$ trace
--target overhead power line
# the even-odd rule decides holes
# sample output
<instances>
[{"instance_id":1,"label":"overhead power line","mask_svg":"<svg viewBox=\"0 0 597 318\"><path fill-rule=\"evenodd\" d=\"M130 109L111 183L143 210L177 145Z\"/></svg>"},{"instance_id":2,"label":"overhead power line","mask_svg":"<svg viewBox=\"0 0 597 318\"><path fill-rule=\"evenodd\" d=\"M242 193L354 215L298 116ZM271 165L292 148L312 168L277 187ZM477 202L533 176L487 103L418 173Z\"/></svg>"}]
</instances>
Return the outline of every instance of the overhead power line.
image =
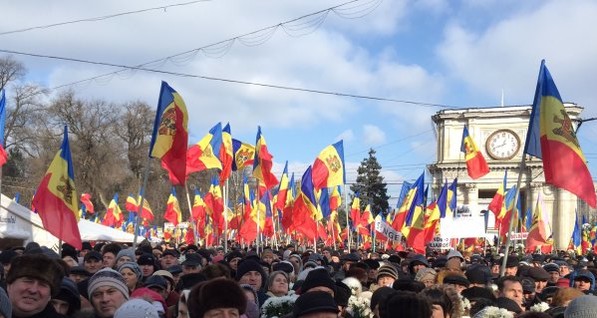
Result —
<instances>
[{"instance_id":1,"label":"overhead power line","mask_svg":"<svg viewBox=\"0 0 597 318\"><path fill-rule=\"evenodd\" d=\"M254 82L224 78L177 72L159 70L142 67L130 66L118 64L64 57L46 55L1 49L0 50L3 53L58 60L87 64L114 67L148 72L153 73L164 74L182 77L203 79L205 80L225 82L229 83L247 85L286 90L318 94L369 100L407 104L415 105L425 107L450 108L455 108L454 106L408 100L381 97L323 90L288 86L258 82Z\"/></svg>"},{"instance_id":2,"label":"overhead power line","mask_svg":"<svg viewBox=\"0 0 597 318\"><path fill-rule=\"evenodd\" d=\"M112 18L146 12L150 11L161 10L166 10L167 8L183 6L190 5L202 2L208 2L212 0L197 0L187 2L174 4L131 11L122 12L108 15L104 16L81 19L69 21L50 24L38 26L29 27L10 31L0 32L0 35L5 35L25 32L38 29L46 29L54 27L85 22L93 22L106 20Z\"/></svg>"}]
</instances>

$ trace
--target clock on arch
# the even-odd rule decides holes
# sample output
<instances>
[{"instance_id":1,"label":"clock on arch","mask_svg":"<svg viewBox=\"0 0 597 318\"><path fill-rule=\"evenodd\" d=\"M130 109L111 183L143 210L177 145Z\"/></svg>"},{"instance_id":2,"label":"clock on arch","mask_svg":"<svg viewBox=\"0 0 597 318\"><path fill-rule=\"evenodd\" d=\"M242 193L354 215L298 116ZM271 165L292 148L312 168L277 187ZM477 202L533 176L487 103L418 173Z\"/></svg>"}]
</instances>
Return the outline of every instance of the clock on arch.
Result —
<instances>
[{"instance_id":1,"label":"clock on arch","mask_svg":"<svg viewBox=\"0 0 597 318\"><path fill-rule=\"evenodd\" d=\"M486 143L486 150L489 156L494 159L499 160L507 160L513 158L518 152L521 146L520 139L516 133L511 130L507 129L501 129L494 132L487 138Z\"/></svg>"}]
</instances>

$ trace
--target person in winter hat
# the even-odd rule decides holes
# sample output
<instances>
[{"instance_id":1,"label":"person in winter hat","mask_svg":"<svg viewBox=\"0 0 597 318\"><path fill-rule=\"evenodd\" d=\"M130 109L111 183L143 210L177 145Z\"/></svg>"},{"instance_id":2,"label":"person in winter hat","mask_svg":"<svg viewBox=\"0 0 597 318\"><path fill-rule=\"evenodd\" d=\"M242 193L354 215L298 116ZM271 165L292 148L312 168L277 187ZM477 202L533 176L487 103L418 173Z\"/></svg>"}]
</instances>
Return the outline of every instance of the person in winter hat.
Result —
<instances>
[{"instance_id":1,"label":"person in winter hat","mask_svg":"<svg viewBox=\"0 0 597 318\"><path fill-rule=\"evenodd\" d=\"M27 254L17 257L12 260L10 269L6 277L7 291L12 307L12 313L13 317L61 317L50 303L51 297L59 292L61 282L64 275L64 268L55 260L43 254L35 253L33 254Z\"/></svg>"},{"instance_id":2,"label":"person in winter hat","mask_svg":"<svg viewBox=\"0 0 597 318\"><path fill-rule=\"evenodd\" d=\"M59 293L52 298L51 302L55 309L57 313L70 317L76 312L80 311L81 305L80 294L75 283L71 279L64 277L62 281Z\"/></svg>"},{"instance_id":3,"label":"person in winter hat","mask_svg":"<svg viewBox=\"0 0 597 318\"><path fill-rule=\"evenodd\" d=\"M597 317L597 297L592 295L586 295L575 299L570 302L564 313L564 317L569 318L592 318Z\"/></svg>"},{"instance_id":4,"label":"person in winter hat","mask_svg":"<svg viewBox=\"0 0 597 318\"><path fill-rule=\"evenodd\" d=\"M237 317L244 313L246 309L247 301L245 294L239 285L233 281L225 279L217 279L201 283L192 288L187 300L189 318L197 318L212 317L216 314L226 314Z\"/></svg>"},{"instance_id":5,"label":"person in winter hat","mask_svg":"<svg viewBox=\"0 0 597 318\"><path fill-rule=\"evenodd\" d=\"M12 306L7 294L6 293L3 288L0 288L0 317L9 318L13 317L12 316Z\"/></svg>"},{"instance_id":6,"label":"person in winter hat","mask_svg":"<svg viewBox=\"0 0 597 318\"><path fill-rule=\"evenodd\" d=\"M89 279L88 288L88 294L96 316L102 318L112 318L117 309L129 299L129 291L124 279L120 273L110 268L104 268L97 272Z\"/></svg>"}]
</instances>

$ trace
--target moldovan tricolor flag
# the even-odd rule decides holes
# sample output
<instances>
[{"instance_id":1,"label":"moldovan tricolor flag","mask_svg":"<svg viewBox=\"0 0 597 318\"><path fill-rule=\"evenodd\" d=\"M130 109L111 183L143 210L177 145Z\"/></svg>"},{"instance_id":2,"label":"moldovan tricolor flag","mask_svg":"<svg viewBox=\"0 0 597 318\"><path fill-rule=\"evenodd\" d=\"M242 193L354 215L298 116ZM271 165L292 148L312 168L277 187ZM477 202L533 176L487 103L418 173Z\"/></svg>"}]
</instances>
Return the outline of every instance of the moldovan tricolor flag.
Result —
<instances>
[{"instance_id":1,"label":"moldovan tricolor flag","mask_svg":"<svg viewBox=\"0 0 597 318\"><path fill-rule=\"evenodd\" d=\"M176 196L176 192L174 187L172 187L171 193L169 196L167 203L166 210L164 214L164 219L172 223L176 227L182 220L182 214L179 203L178 199Z\"/></svg>"},{"instance_id":2,"label":"moldovan tricolor flag","mask_svg":"<svg viewBox=\"0 0 597 318\"><path fill-rule=\"evenodd\" d=\"M571 192L587 203L590 207L595 208L597 203L594 185L572 123L565 109L556 85L543 60L541 64L527 134L524 153L531 155L538 158L542 158L546 184L547 183Z\"/></svg>"},{"instance_id":3,"label":"moldovan tricolor flag","mask_svg":"<svg viewBox=\"0 0 597 318\"><path fill-rule=\"evenodd\" d=\"M465 152L465 160L466 162L468 175L473 179L477 179L489 173L489 167L485 159L472 138L469 134L468 128L465 124L463 131L463 134L461 146L461 152Z\"/></svg>"},{"instance_id":4,"label":"moldovan tricolor flag","mask_svg":"<svg viewBox=\"0 0 597 318\"><path fill-rule=\"evenodd\" d=\"M189 147L186 157L186 174L189 175L194 172L203 171L209 169L218 169L222 170L222 164L219 158L222 145L222 140L223 136L221 123L218 123L212 127L206 135L196 144Z\"/></svg>"},{"instance_id":5,"label":"moldovan tricolor flag","mask_svg":"<svg viewBox=\"0 0 597 318\"><path fill-rule=\"evenodd\" d=\"M8 160L6 152L4 148L4 133L6 113L6 103L5 92L3 88L0 92L0 167L2 167L7 161Z\"/></svg>"},{"instance_id":6,"label":"moldovan tricolor flag","mask_svg":"<svg viewBox=\"0 0 597 318\"><path fill-rule=\"evenodd\" d=\"M253 176L260 180L265 186L268 190L278 185L278 180L272 172L273 162L273 156L269 152L266 143L265 139L261 132L261 128L259 125L256 140L255 153L253 171Z\"/></svg>"},{"instance_id":7,"label":"moldovan tricolor flag","mask_svg":"<svg viewBox=\"0 0 597 318\"><path fill-rule=\"evenodd\" d=\"M50 165L37 190L32 203L36 208L45 229L53 235L78 249L82 249L82 242L78 226L78 204L79 198L76 192L74 181L74 172L69 144L67 127L65 125L64 132L64 138L61 148L56 155Z\"/></svg>"},{"instance_id":8,"label":"moldovan tricolor flag","mask_svg":"<svg viewBox=\"0 0 597 318\"><path fill-rule=\"evenodd\" d=\"M315 189L318 190L322 188L332 187L345 184L345 178L346 180L344 165L345 167L344 159L343 142L342 140L323 149L316 159L313 165L312 176Z\"/></svg>"},{"instance_id":9,"label":"moldovan tricolor flag","mask_svg":"<svg viewBox=\"0 0 597 318\"><path fill-rule=\"evenodd\" d=\"M168 171L170 180L173 185L184 185L186 176L186 156L188 140L188 115L185 104L180 95L172 88L167 83L162 81L160 93L149 152L150 157L160 158L162 167Z\"/></svg>"}]
</instances>

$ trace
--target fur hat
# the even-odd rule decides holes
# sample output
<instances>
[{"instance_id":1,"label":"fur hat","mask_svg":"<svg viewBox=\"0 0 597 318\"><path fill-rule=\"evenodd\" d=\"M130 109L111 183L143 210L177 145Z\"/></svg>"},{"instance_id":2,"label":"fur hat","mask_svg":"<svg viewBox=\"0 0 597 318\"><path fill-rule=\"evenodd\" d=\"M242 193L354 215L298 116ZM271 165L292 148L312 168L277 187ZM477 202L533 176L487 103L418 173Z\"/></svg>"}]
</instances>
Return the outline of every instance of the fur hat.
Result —
<instances>
[{"instance_id":1,"label":"fur hat","mask_svg":"<svg viewBox=\"0 0 597 318\"><path fill-rule=\"evenodd\" d=\"M330 276L327 270L323 268L317 268L309 272L301 288L301 294L305 293L310 289L320 286L330 288L335 294L336 288L335 283Z\"/></svg>"},{"instance_id":2,"label":"fur hat","mask_svg":"<svg viewBox=\"0 0 597 318\"><path fill-rule=\"evenodd\" d=\"M135 318L139 317L150 318L160 318L157 309L149 302L143 299L138 298L136 299L132 299L126 302L119 307L114 314L114 318Z\"/></svg>"},{"instance_id":3,"label":"fur hat","mask_svg":"<svg viewBox=\"0 0 597 318\"><path fill-rule=\"evenodd\" d=\"M246 309L246 305L247 301L244 293L240 286L235 282L227 279L217 279L201 283L192 288L187 301L189 313L189 317L203 317L206 312L213 309L224 308L235 308L239 310L239 314L243 314Z\"/></svg>"},{"instance_id":4,"label":"fur hat","mask_svg":"<svg viewBox=\"0 0 597 318\"><path fill-rule=\"evenodd\" d=\"M423 268L419 270L415 276L414 280L417 281L422 282L428 279L434 280L435 281L437 277L437 273L434 269L430 268Z\"/></svg>"},{"instance_id":5,"label":"fur hat","mask_svg":"<svg viewBox=\"0 0 597 318\"><path fill-rule=\"evenodd\" d=\"M292 317L296 318L305 315L312 313L328 312L337 314L339 311L336 303L333 298L328 292L320 291L315 291L303 294L296 300L294 307Z\"/></svg>"},{"instance_id":6,"label":"fur hat","mask_svg":"<svg viewBox=\"0 0 597 318\"><path fill-rule=\"evenodd\" d=\"M389 265L384 265L379 268L377 273L376 280L378 280L382 277L387 276L391 277L395 280L399 279L398 278L398 274L396 270L393 266Z\"/></svg>"},{"instance_id":7,"label":"fur hat","mask_svg":"<svg viewBox=\"0 0 597 318\"><path fill-rule=\"evenodd\" d=\"M125 281L122 275L118 272L110 268L103 268L97 272L89 279L88 284L88 294L91 298L93 293L96 289L100 287L107 286L114 287L123 294L126 299L130 298L129 297L129 291Z\"/></svg>"},{"instance_id":8,"label":"fur hat","mask_svg":"<svg viewBox=\"0 0 597 318\"><path fill-rule=\"evenodd\" d=\"M27 254L15 258L12 260L10 269L7 274L6 279L6 283L9 285L13 283L16 279L23 277L31 277L48 283L51 289L52 295L56 295L59 291L62 280L64 276L64 268L56 261L43 254Z\"/></svg>"},{"instance_id":9,"label":"fur hat","mask_svg":"<svg viewBox=\"0 0 597 318\"><path fill-rule=\"evenodd\" d=\"M0 315L4 316L6 318L11 318L12 312L12 307L11 302L3 288L0 288Z\"/></svg>"},{"instance_id":10,"label":"fur hat","mask_svg":"<svg viewBox=\"0 0 597 318\"><path fill-rule=\"evenodd\" d=\"M597 311L597 297L592 295L586 295L575 299L570 302L564 314L565 318L594 318Z\"/></svg>"}]
</instances>

